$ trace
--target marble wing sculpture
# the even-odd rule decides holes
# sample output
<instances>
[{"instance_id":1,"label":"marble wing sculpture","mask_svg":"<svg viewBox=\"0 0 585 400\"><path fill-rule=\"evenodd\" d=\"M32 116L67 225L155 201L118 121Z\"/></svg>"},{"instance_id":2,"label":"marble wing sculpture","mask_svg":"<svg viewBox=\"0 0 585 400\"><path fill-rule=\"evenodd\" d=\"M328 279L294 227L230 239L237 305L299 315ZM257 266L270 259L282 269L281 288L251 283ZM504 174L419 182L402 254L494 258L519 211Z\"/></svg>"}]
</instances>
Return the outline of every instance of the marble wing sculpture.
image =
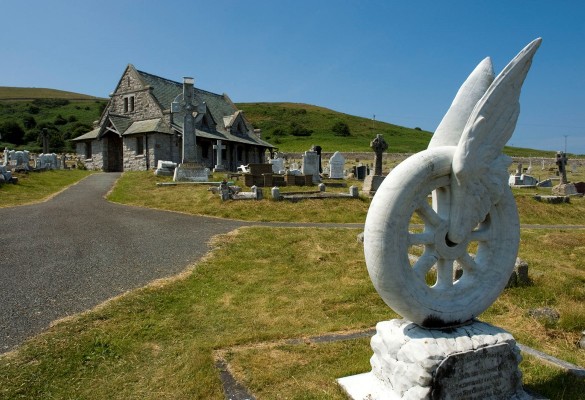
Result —
<instances>
[{"instance_id":1,"label":"marble wing sculpture","mask_svg":"<svg viewBox=\"0 0 585 400\"><path fill-rule=\"evenodd\" d=\"M539 37L526 46L504 69L494 80L490 58L482 61L462 86L449 110L437 130L429 146L457 145L452 164L451 197L449 240L455 243L460 243L476 225L484 220L492 205L497 203L508 180L507 168L511 160L502 153L503 147L513 134L520 110L519 98L522 85L531 65L532 59L541 42Z\"/></svg>"}]
</instances>

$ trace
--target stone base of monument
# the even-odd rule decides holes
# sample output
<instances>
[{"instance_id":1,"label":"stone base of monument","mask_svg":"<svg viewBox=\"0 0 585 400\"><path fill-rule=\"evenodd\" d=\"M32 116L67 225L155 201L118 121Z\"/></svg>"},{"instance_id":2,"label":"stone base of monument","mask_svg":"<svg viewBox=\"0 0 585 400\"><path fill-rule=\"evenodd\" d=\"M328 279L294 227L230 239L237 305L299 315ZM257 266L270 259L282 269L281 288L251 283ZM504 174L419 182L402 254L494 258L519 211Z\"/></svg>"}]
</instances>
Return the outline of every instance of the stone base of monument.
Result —
<instances>
[{"instance_id":1,"label":"stone base of monument","mask_svg":"<svg viewBox=\"0 0 585 400\"><path fill-rule=\"evenodd\" d=\"M466 325L445 329L426 329L406 320L395 319L378 323L376 328L377 332L371 340L371 345L374 353L370 361L372 368L371 372L338 379L338 382L351 398L356 400L397 399L421 400L456 399L482 400L491 399L529 400L535 398L523 391L521 373L518 366L521 360L520 350L511 334L502 329L483 322L475 321Z\"/></svg>"},{"instance_id":2,"label":"stone base of monument","mask_svg":"<svg viewBox=\"0 0 585 400\"><path fill-rule=\"evenodd\" d=\"M209 177L210 170L200 164L196 163L182 163L176 167L174 172L173 181L178 182L205 182L209 180L208 175Z\"/></svg>"},{"instance_id":3,"label":"stone base of monument","mask_svg":"<svg viewBox=\"0 0 585 400\"><path fill-rule=\"evenodd\" d=\"M379 175L369 175L364 179L364 183L362 189L362 193L367 194L365 195L373 196L378 189L385 178L385 176Z\"/></svg>"}]
</instances>

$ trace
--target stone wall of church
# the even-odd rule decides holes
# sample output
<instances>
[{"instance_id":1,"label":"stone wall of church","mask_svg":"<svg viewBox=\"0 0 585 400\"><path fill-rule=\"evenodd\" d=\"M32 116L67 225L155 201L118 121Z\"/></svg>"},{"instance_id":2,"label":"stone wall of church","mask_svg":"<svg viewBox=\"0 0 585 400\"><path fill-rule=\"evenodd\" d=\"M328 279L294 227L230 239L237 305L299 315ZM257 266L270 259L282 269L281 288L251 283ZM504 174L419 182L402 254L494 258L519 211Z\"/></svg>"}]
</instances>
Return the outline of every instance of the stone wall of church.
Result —
<instances>
[{"instance_id":1,"label":"stone wall of church","mask_svg":"<svg viewBox=\"0 0 585 400\"><path fill-rule=\"evenodd\" d=\"M123 142L123 171L139 171L147 169L147 154L151 160L152 158L152 154L148 154L145 147L144 142L144 137L145 136L141 135L136 136L124 137ZM139 140L142 144L142 154L137 154L138 142Z\"/></svg>"},{"instance_id":2,"label":"stone wall of church","mask_svg":"<svg viewBox=\"0 0 585 400\"><path fill-rule=\"evenodd\" d=\"M166 161L171 161L176 163L180 163L180 157L181 151L180 142L174 136L165 134L154 134L149 136L149 147L154 148L154 164L151 168L156 168L159 160Z\"/></svg>"},{"instance_id":3,"label":"stone wall of church","mask_svg":"<svg viewBox=\"0 0 585 400\"><path fill-rule=\"evenodd\" d=\"M85 158L86 150L86 142L76 143L76 152L81 161L85 167L89 170L103 170L103 142L95 140L91 142L92 150L92 154L91 158L87 159Z\"/></svg>"}]
</instances>

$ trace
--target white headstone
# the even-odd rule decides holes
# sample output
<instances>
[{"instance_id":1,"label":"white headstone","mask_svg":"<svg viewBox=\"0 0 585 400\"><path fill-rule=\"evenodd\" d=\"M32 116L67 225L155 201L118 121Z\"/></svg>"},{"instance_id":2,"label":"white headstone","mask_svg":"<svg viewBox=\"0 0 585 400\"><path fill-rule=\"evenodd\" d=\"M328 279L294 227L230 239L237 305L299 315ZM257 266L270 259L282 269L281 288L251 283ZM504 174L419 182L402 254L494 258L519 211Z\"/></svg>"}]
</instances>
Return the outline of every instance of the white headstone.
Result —
<instances>
[{"instance_id":1,"label":"white headstone","mask_svg":"<svg viewBox=\"0 0 585 400\"><path fill-rule=\"evenodd\" d=\"M301 170L303 175L312 175L313 184L320 182L319 165L319 157L316 151L305 151L303 157Z\"/></svg>"},{"instance_id":2,"label":"white headstone","mask_svg":"<svg viewBox=\"0 0 585 400\"><path fill-rule=\"evenodd\" d=\"M226 145L222 145L222 140L217 140L216 145L213 145L213 149L216 150L216 164L214 168L214 172L224 171L223 161L222 158L222 151L226 149Z\"/></svg>"},{"instance_id":3,"label":"white headstone","mask_svg":"<svg viewBox=\"0 0 585 400\"><path fill-rule=\"evenodd\" d=\"M329 165L330 169L329 177L335 179L340 179L344 178L345 159L343 155L339 152L335 152L332 156L329 161Z\"/></svg>"},{"instance_id":4,"label":"white headstone","mask_svg":"<svg viewBox=\"0 0 585 400\"><path fill-rule=\"evenodd\" d=\"M272 169L273 173L278 174L283 174L285 170L284 164L284 160L281 158L273 158L275 159L270 159L269 162L272 166Z\"/></svg>"}]
</instances>

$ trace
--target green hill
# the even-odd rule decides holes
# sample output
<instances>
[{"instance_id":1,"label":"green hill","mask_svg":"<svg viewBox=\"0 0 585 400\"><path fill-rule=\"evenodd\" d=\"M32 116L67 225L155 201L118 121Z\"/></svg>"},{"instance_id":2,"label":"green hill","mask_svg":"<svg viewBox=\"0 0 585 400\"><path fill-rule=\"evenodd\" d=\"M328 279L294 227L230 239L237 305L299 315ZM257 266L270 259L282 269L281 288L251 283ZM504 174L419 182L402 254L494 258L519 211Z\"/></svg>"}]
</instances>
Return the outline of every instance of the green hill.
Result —
<instances>
[{"instance_id":1,"label":"green hill","mask_svg":"<svg viewBox=\"0 0 585 400\"><path fill-rule=\"evenodd\" d=\"M362 152L370 152L370 141L378 134L382 134L389 146L388 152L395 153L413 153L426 149L431 137L431 132L414 129L341 113L325 108L311 105L296 103L238 103L237 107L243 111L250 122L257 128L262 129L262 138L279 147L279 150L286 152L301 152L310 149L313 144L321 146L323 151ZM520 148L506 147L504 152L510 155L524 157L554 157L555 152ZM349 136L344 136L334 133L334 125L344 123L349 129Z\"/></svg>"},{"instance_id":2,"label":"green hill","mask_svg":"<svg viewBox=\"0 0 585 400\"><path fill-rule=\"evenodd\" d=\"M35 152L41 152L40 132L46 128L50 134L50 149L55 152L74 151L70 140L93 129L93 122L99 118L108 100L81 94L51 89L0 87L0 148L25 149Z\"/></svg>"},{"instance_id":3,"label":"green hill","mask_svg":"<svg viewBox=\"0 0 585 400\"><path fill-rule=\"evenodd\" d=\"M382 134L389 145L388 151L392 153L413 153L426 149L432 133L417 128L413 129L338 112L325 108L312 105L296 103L238 103L236 106L243 111L254 127L261 129L263 138L286 152L300 152L310 149L312 145L320 145L325 152L337 151L348 152L371 152L369 143L377 134ZM41 148L39 134L44 127L51 133L51 150L57 152L73 150L70 140L91 130L93 122L98 119L107 103L107 99L54 89L32 88L0 87L0 149L5 147L30 150L37 153ZM524 156L555 156L552 152L506 147L505 152L511 155Z\"/></svg>"},{"instance_id":4,"label":"green hill","mask_svg":"<svg viewBox=\"0 0 585 400\"><path fill-rule=\"evenodd\" d=\"M85 101L100 100L108 100L102 98L71 92L45 88L32 88L10 87L6 87L0 86L0 101L13 100L23 100L46 99L61 99Z\"/></svg>"},{"instance_id":5,"label":"green hill","mask_svg":"<svg viewBox=\"0 0 585 400\"><path fill-rule=\"evenodd\" d=\"M250 122L257 128L262 129L262 138L277 146L283 151L292 151L296 152L308 150L313 144L321 146L324 151L335 151L352 152L371 151L369 145L371 140L378 134L382 134L389 145L389 152L400 153L411 153L426 149L432 133L416 129L412 129L337 112L326 108L306 104L288 103L238 103L237 107L243 111ZM341 136L345 133L338 128L338 132L334 134L334 127L344 123L349 130L349 136Z\"/></svg>"}]
</instances>

